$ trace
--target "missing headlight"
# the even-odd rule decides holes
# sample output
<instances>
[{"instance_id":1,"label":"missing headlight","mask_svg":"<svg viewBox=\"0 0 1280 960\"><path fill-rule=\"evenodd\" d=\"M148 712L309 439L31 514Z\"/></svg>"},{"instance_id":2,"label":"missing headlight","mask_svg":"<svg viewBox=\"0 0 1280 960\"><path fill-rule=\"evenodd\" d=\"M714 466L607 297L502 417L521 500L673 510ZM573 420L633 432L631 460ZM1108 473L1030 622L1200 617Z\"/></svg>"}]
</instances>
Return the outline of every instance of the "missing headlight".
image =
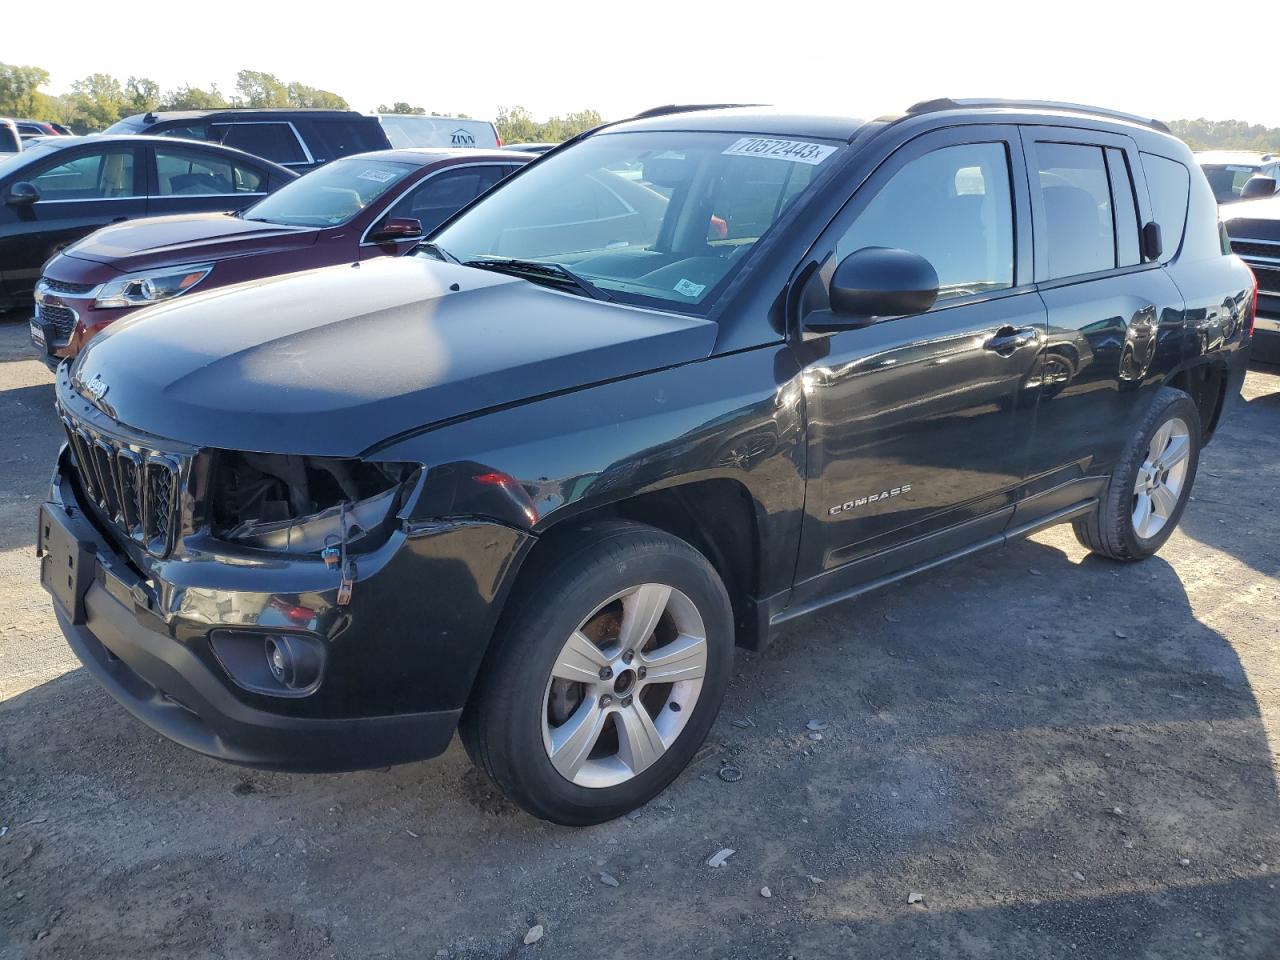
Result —
<instances>
[{"instance_id":1,"label":"missing headlight","mask_svg":"<svg viewBox=\"0 0 1280 960\"><path fill-rule=\"evenodd\" d=\"M385 540L391 521L407 494L417 464L379 463L360 460L218 451L213 457L206 508L211 532L220 539L262 549L301 554L321 552L330 536L342 537L345 517L345 538L349 551L360 552L375 548Z\"/></svg>"}]
</instances>

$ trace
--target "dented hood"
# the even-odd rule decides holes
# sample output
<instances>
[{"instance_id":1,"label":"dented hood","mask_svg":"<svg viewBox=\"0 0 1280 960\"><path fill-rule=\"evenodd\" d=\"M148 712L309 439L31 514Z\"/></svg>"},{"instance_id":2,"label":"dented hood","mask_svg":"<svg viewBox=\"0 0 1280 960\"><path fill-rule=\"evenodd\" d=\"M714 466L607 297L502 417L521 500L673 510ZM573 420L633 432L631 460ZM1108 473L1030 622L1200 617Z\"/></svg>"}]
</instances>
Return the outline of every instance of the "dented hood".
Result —
<instances>
[{"instance_id":1,"label":"dented hood","mask_svg":"<svg viewBox=\"0 0 1280 960\"><path fill-rule=\"evenodd\" d=\"M82 394L100 393L99 405L125 426L199 447L351 457L399 434L496 407L699 359L711 353L717 329L713 322L596 301L540 287L518 278L409 256L314 270L195 294L133 314L91 340L72 368L71 381Z\"/></svg>"}]
</instances>

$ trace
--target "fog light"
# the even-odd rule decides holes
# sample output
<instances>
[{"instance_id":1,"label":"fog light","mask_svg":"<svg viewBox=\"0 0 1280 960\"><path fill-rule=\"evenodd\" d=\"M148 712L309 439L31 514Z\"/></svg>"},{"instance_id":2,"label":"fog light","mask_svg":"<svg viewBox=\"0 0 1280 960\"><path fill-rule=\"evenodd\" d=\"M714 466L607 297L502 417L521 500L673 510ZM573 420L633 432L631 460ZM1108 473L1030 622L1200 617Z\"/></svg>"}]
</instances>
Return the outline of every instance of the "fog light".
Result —
<instances>
[{"instance_id":1,"label":"fog light","mask_svg":"<svg viewBox=\"0 0 1280 960\"><path fill-rule=\"evenodd\" d=\"M311 687L319 677L320 660L314 643L284 633L283 635L269 635L264 638L264 648L268 667L275 680L290 690L301 690Z\"/></svg>"},{"instance_id":2,"label":"fog light","mask_svg":"<svg viewBox=\"0 0 1280 960\"><path fill-rule=\"evenodd\" d=\"M322 675L325 656L324 644L318 637L299 633L268 633L246 630L215 630L210 636L211 645L217 658L232 680L242 687L256 693L288 697L307 696L318 687Z\"/></svg>"}]
</instances>

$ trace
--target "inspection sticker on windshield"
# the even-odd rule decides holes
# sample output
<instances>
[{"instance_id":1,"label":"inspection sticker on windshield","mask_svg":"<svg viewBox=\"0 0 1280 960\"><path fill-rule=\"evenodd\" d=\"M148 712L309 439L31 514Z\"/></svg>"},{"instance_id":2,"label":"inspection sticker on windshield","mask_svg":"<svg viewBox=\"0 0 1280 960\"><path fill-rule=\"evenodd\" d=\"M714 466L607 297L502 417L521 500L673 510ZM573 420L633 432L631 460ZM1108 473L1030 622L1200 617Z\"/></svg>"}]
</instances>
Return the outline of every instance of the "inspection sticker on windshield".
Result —
<instances>
[{"instance_id":1,"label":"inspection sticker on windshield","mask_svg":"<svg viewBox=\"0 0 1280 960\"><path fill-rule=\"evenodd\" d=\"M691 298L699 296L705 289L707 285L695 283L687 279L682 279L673 287L674 291L683 295Z\"/></svg>"},{"instance_id":2,"label":"inspection sticker on windshield","mask_svg":"<svg viewBox=\"0 0 1280 960\"><path fill-rule=\"evenodd\" d=\"M723 155L763 157L813 165L819 164L835 151L835 147L810 142L754 137L746 137L738 140L723 151Z\"/></svg>"},{"instance_id":3,"label":"inspection sticker on windshield","mask_svg":"<svg viewBox=\"0 0 1280 960\"><path fill-rule=\"evenodd\" d=\"M373 169L368 169L357 175L359 179L369 180L380 183L385 183L395 178L396 174L392 172Z\"/></svg>"}]
</instances>

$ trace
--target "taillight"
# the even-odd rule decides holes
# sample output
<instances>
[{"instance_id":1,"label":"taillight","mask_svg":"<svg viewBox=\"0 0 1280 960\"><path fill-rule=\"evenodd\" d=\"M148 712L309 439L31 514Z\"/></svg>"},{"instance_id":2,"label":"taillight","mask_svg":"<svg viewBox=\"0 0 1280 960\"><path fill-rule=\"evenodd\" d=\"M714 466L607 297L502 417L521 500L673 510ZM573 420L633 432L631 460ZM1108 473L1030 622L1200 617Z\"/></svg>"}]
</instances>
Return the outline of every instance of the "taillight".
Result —
<instances>
[{"instance_id":1,"label":"taillight","mask_svg":"<svg viewBox=\"0 0 1280 960\"><path fill-rule=\"evenodd\" d=\"M503 148L504 144L502 137L498 134L496 138L498 148Z\"/></svg>"},{"instance_id":2,"label":"taillight","mask_svg":"<svg viewBox=\"0 0 1280 960\"><path fill-rule=\"evenodd\" d=\"M1253 288L1248 320L1247 336L1251 338L1253 336L1258 306L1259 290L1258 278L1255 272L1250 268L1253 279Z\"/></svg>"}]
</instances>

